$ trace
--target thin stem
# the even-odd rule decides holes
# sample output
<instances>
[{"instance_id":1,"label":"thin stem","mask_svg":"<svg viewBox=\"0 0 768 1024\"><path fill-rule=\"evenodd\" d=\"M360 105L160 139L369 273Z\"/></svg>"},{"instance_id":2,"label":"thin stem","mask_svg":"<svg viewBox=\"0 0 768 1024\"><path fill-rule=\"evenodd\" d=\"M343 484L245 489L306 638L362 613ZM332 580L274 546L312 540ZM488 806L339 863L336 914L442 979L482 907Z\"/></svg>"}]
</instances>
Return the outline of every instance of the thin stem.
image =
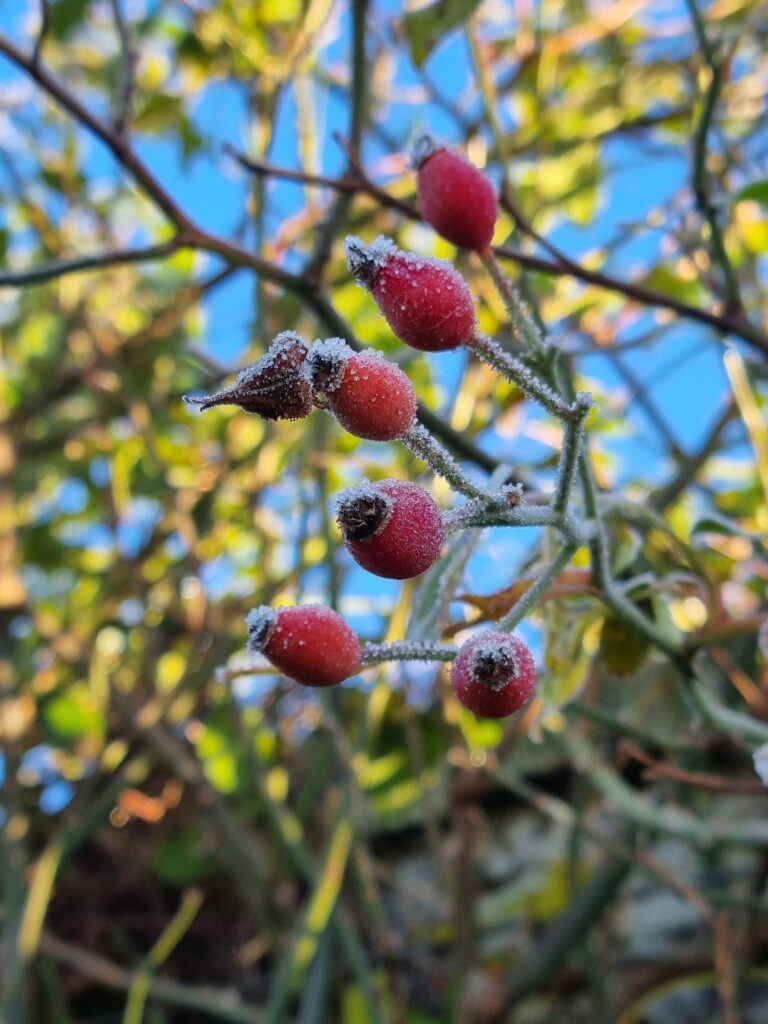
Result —
<instances>
[{"instance_id":1,"label":"thin stem","mask_svg":"<svg viewBox=\"0 0 768 1024\"><path fill-rule=\"evenodd\" d=\"M153 975L166 961L193 923L202 904L204 898L199 890L192 889L185 893L179 908L149 952L142 967L135 973L129 990L123 1017L123 1024L142 1024L146 1002L150 995Z\"/></svg>"},{"instance_id":2,"label":"thin stem","mask_svg":"<svg viewBox=\"0 0 768 1024\"><path fill-rule=\"evenodd\" d=\"M40 0L40 26L35 43L31 60L33 66L37 66L41 60L43 47L50 30L50 9L48 0Z\"/></svg>"},{"instance_id":3,"label":"thin stem","mask_svg":"<svg viewBox=\"0 0 768 1024\"><path fill-rule=\"evenodd\" d=\"M574 763L611 805L613 812L617 812L636 825L684 840L705 849L718 845L763 846L768 842L768 830L762 821L753 826L705 820L691 812L680 808L658 805L626 784L608 765L600 761L592 747L573 730L565 730L556 736L556 740L567 750Z\"/></svg>"},{"instance_id":4,"label":"thin stem","mask_svg":"<svg viewBox=\"0 0 768 1024\"><path fill-rule=\"evenodd\" d=\"M722 84L724 69L717 64L713 50L707 36L704 21L695 0L686 0L699 44L711 76L710 83L705 96L701 116L693 140L693 167L692 184L698 207L709 228L712 257L722 272L726 310L731 313L740 313L743 308L736 276L729 258L718 219L717 210L709 195L707 166L707 142Z\"/></svg>"},{"instance_id":5,"label":"thin stem","mask_svg":"<svg viewBox=\"0 0 768 1024\"><path fill-rule=\"evenodd\" d=\"M527 309L523 300L517 289L504 273L493 250L489 248L481 255L482 261L494 284L498 293L508 312L514 329L532 353L539 354L545 350L546 344L544 337Z\"/></svg>"},{"instance_id":6,"label":"thin stem","mask_svg":"<svg viewBox=\"0 0 768 1024\"><path fill-rule=\"evenodd\" d=\"M367 643L362 646L362 652L361 663L365 666L392 661L452 661L456 656L457 648L453 645L427 641L397 641L390 643Z\"/></svg>"},{"instance_id":7,"label":"thin stem","mask_svg":"<svg viewBox=\"0 0 768 1024\"><path fill-rule=\"evenodd\" d=\"M123 0L110 0L114 22L119 38L121 54L121 63L120 80L114 120L115 130L121 134L125 132L130 114L135 83L136 55L133 50L129 33L123 14L122 7Z\"/></svg>"},{"instance_id":8,"label":"thin stem","mask_svg":"<svg viewBox=\"0 0 768 1024\"><path fill-rule=\"evenodd\" d=\"M578 407L581 412L581 416L578 420L566 422L565 426L558 472L554 508L556 513L564 515L568 507L573 482L580 459L583 455L583 443L584 421L593 404L591 396L582 392L577 397Z\"/></svg>"},{"instance_id":9,"label":"thin stem","mask_svg":"<svg viewBox=\"0 0 768 1024\"><path fill-rule=\"evenodd\" d=\"M468 343L468 347L481 359L514 384L528 397L536 401L557 418L566 421L574 418L578 414L559 397L551 387L545 383L520 360L508 354L492 339L476 333Z\"/></svg>"},{"instance_id":10,"label":"thin stem","mask_svg":"<svg viewBox=\"0 0 768 1024\"><path fill-rule=\"evenodd\" d=\"M149 983L149 995L152 999L173 1006L185 1007L196 1013L204 1013L218 1020L239 1024L262 1024L265 1019L260 1009L242 1003L237 993L231 989L220 990L207 986L191 986L169 980L154 978ZM83 976L94 980L105 987L127 992L132 988L138 972L126 970L104 958L44 932L41 941L41 951L55 960L65 964Z\"/></svg>"},{"instance_id":11,"label":"thin stem","mask_svg":"<svg viewBox=\"0 0 768 1024\"><path fill-rule=\"evenodd\" d=\"M499 621L498 628L504 632L511 632L532 608L537 605L543 595L552 583L566 567L570 561L576 549L575 545L571 543L565 543L557 556L541 574L515 605L507 615Z\"/></svg>"},{"instance_id":12,"label":"thin stem","mask_svg":"<svg viewBox=\"0 0 768 1024\"><path fill-rule=\"evenodd\" d=\"M489 509L487 503L470 501L460 507L443 514L443 522L447 534L456 533L468 528L504 527L549 527L562 528L563 517L550 508L525 507L502 509Z\"/></svg>"},{"instance_id":13,"label":"thin stem","mask_svg":"<svg viewBox=\"0 0 768 1024\"><path fill-rule=\"evenodd\" d=\"M454 459L422 424L414 423L399 439L408 450L427 463L434 472L445 479L455 491L487 504L490 497L484 489L474 484L461 469Z\"/></svg>"},{"instance_id":14,"label":"thin stem","mask_svg":"<svg viewBox=\"0 0 768 1024\"><path fill-rule=\"evenodd\" d=\"M161 244L136 249L116 250L78 257L71 260L56 260L24 270L0 272L0 288L9 287L19 288L41 284L70 274L145 261L150 261L163 259L173 254L185 244L182 237L178 235Z\"/></svg>"}]
</instances>

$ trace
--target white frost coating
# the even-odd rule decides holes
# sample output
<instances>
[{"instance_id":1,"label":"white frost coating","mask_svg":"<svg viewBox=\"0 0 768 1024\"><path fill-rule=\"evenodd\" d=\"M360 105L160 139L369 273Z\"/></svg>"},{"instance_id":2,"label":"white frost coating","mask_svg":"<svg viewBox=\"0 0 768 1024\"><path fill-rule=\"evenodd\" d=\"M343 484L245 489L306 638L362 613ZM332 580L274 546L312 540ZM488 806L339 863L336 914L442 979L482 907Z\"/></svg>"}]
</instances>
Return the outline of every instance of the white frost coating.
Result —
<instances>
[{"instance_id":1,"label":"white frost coating","mask_svg":"<svg viewBox=\"0 0 768 1024\"><path fill-rule=\"evenodd\" d=\"M469 497L486 500L486 492L471 481L459 466L455 459L451 456L422 424L414 423L399 439L409 450L427 463L433 471L444 478L456 491Z\"/></svg>"},{"instance_id":2,"label":"white frost coating","mask_svg":"<svg viewBox=\"0 0 768 1024\"><path fill-rule=\"evenodd\" d=\"M371 500L382 497L386 498L388 497L378 490L370 480L365 480L353 487L346 488L338 494L335 503L335 512L337 516L346 508L351 504L364 500Z\"/></svg>"},{"instance_id":3,"label":"white frost coating","mask_svg":"<svg viewBox=\"0 0 768 1024\"><path fill-rule=\"evenodd\" d=\"M256 363L240 371L232 388L240 389L249 386L257 374L261 375L268 368L294 368L298 371L298 362L303 363L309 350L307 343L297 333L290 331L284 331L276 335L266 352Z\"/></svg>"},{"instance_id":4,"label":"white frost coating","mask_svg":"<svg viewBox=\"0 0 768 1024\"><path fill-rule=\"evenodd\" d=\"M305 365L309 379L313 380L318 371L322 371L316 385L326 392L331 392L337 389L343 376L343 365L355 354L348 344L343 339L336 337L323 340L317 339L310 348Z\"/></svg>"},{"instance_id":5,"label":"white frost coating","mask_svg":"<svg viewBox=\"0 0 768 1024\"><path fill-rule=\"evenodd\" d=\"M349 235L345 238L344 245L348 268L360 285L367 288L372 287L377 273L391 256L398 251L394 243L389 239L382 235L368 246L357 236Z\"/></svg>"},{"instance_id":6,"label":"white frost coating","mask_svg":"<svg viewBox=\"0 0 768 1024\"><path fill-rule=\"evenodd\" d=\"M248 632L248 648L254 652L262 651L277 623L277 610L266 604L252 609L245 618Z\"/></svg>"},{"instance_id":7,"label":"white frost coating","mask_svg":"<svg viewBox=\"0 0 768 1024\"><path fill-rule=\"evenodd\" d=\"M755 772L763 783L768 787L768 742L759 747L753 754L753 761Z\"/></svg>"},{"instance_id":8,"label":"white frost coating","mask_svg":"<svg viewBox=\"0 0 768 1024\"><path fill-rule=\"evenodd\" d=\"M362 646L362 664L373 664L391 660L440 661L451 661L456 657L457 649L454 645L446 645L428 641L398 641L391 643L368 643Z\"/></svg>"},{"instance_id":9,"label":"white frost coating","mask_svg":"<svg viewBox=\"0 0 768 1024\"><path fill-rule=\"evenodd\" d=\"M411 146L409 156L409 164L410 168L417 171L426 160L436 152L444 148L441 144L437 142L431 134L425 132L417 136L414 140Z\"/></svg>"},{"instance_id":10,"label":"white frost coating","mask_svg":"<svg viewBox=\"0 0 768 1024\"><path fill-rule=\"evenodd\" d=\"M490 631L478 636L471 651L468 665L471 675L495 692L500 692L519 675L519 662L513 639ZM506 665L510 665L509 671L499 680L482 677L488 673L489 668L495 671L506 670Z\"/></svg>"},{"instance_id":11,"label":"white frost coating","mask_svg":"<svg viewBox=\"0 0 768 1024\"><path fill-rule=\"evenodd\" d=\"M525 503L524 486L521 482L504 485L501 489L501 494L506 505L511 508L516 508Z\"/></svg>"},{"instance_id":12,"label":"white frost coating","mask_svg":"<svg viewBox=\"0 0 768 1024\"><path fill-rule=\"evenodd\" d=\"M317 339L310 348L310 358L317 354L318 356L331 357L345 359L350 357L354 352L344 339L335 337L323 340Z\"/></svg>"},{"instance_id":13,"label":"white frost coating","mask_svg":"<svg viewBox=\"0 0 768 1024\"><path fill-rule=\"evenodd\" d=\"M506 352L493 340L484 335L476 334L469 345L474 352L520 388L523 393L537 401L554 415L562 419L569 418L569 408L552 389L523 363Z\"/></svg>"},{"instance_id":14,"label":"white frost coating","mask_svg":"<svg viewBox=\"0 0 768 1024\"><path fill-rule=\"evenodd\" d=\"M335 517L346 540L370 540L380 535L391 519L394 506L392 498L368 480L363 480L360 484L340 492L335 501Z\"/></svg>"}]
</instances>

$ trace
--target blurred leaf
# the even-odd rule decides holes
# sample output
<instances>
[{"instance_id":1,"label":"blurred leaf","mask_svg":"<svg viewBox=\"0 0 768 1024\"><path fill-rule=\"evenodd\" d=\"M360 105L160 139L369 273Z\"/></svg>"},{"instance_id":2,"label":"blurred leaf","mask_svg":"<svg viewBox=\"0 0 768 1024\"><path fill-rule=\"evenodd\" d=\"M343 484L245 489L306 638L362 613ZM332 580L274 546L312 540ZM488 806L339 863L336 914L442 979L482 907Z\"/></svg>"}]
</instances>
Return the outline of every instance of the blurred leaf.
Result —
<instances>
[{"instance_id":1,"label":"blurred leaf","mask_svg":"<svg viewBox=\"0 0 768 1024\"><path fill-rule=\"evenodd\" d=\"M650 641L640 630L615 614L610 614L604 619L600 636L599 656L609 671L620 678L631 676L642 666L650 650Z\"/></svg>"},{"instance_id":2,"label":"blurred leaf","mask_svg":"<svg viewBox=\"0 0 768 1024\"><path fill-rule=\"evenodd\" d=\"M53 741L67 745L87 737L96 737L102 734L104 726L103 715L94 701L86 684L77 684L64 693L52 697L43 703L43 719L51 732Z\"/></svg>"},{"instance_id":3,"label":"blurred leaf","mask_svg":"<svg viewBox=\"0 0 768 1024\"><path fill-rule=\"evenodd\" d=\"M211 874L216 869L216 863L211 857L209 851L203 849L203 842L196 825L186 828L166 839L156 852L153 861L153 870L162 880L172 885L183 886L197 881Z\"/></svg>"},{"instance_id":4,"label":"blurred leaf","mask_svg":"<svg viewBox=\"0 0 768 1024\"><path fill-rule=\"evenodd\" d=\"M407 13L404 18L405 30L412 58L418 68L422 65L434 49L450 31L464 24L480 4L481 0L439 0L429 6L416 11Z\"/></svg>"},{"instance_id":5,"label":"blurred leaf","mask_svg":"<svg viewBox=\"0 0 768 1024\"><path fill-rule=\"evenodd\" d=\"M744 187L737 192L733 199L734 203L745 201L754 201L759 203L768 205L768 178L755 181Z\"/></svg>"},{"instance_id":6,"label":"blurred leaf","mask_svg":"<svg viewBox=\"0 0 768 1024\"><path fill-rule=\"evenodd\" d=\"M49 4L50 33L54 39L63 39L75 28L83 22L91 0L53 0Z\"/></svg>"}]
</instances>

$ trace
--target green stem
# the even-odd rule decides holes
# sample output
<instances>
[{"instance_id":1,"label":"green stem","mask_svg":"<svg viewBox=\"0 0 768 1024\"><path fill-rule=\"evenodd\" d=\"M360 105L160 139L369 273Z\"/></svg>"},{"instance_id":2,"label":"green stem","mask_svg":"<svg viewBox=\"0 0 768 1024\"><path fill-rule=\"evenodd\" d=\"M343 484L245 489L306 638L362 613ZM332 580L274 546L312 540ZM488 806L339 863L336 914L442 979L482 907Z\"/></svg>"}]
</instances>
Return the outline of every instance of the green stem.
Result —
<instances>
[{"instance_id":1,"label":"green stem","mask_svg":"<svg viewBox=\"0 0 768 1024\"><path fill-rule=\"evenodd\" d=\"M693 161L692 184L698 207L709 228L712 257L722 273L726 308L729 313L740 313L743 308L737 279L725 246L724 238L718 219L717 210L709 195L707 167L707 142L723 79L723 68L717 64L712 47L707 37L704 21L695 0L686 0L701 50L711 75L710 83L704 98L702 112L693 140Z\"/></svg>"},{"instance_id":2,"label":"green stem","mask_svg":"<svg viewBox=\"0 0 768 1024\"><path fill-rule=\"evenodd\" d=\"M498 622L498 629L504 632L512 632L517 625L531 609L537 605L540 599L552 583L569 563L576 549L575 545L571 543L565 543L557 556L552 562L541 574L535 582L515 604L509 613Z\"/></svg>"},{"instance_id":3,"label":"green stem","mask_svg":"<svg viewBox=\"0 0 768 1024\"><path fill-rule=\"evenodd\" d=\"M433 472L445 479L455 491L477 500L487 505L490 499L488 492L471 481L450 454L422 424L414 423L399 439L406 448L429 465Z\"/></svg>"},{"instance_id":4,"label":"green stem","mask_svg":"<svg viewBox=\"0 0 768 1024\"><path fill-rule=\"evenodd\" d=\"M184 894L180 907L148 954L143 965L134 975L128 994L122 1024L142 1024L146 1002L151 992L153 975L166 961L193 923L202 904L202 895L199 890L191 890Z\"/></svg>"},{"instance_id":5,"label":"green stem","mask_svg":"<svg viewBox=\"0 0 768 1024\"><path fill-rule=\"evenodd\" d=\"M493 282L499 295L507 310L514 330L525 344L531 353L542 353L546 347L546 341L525 305L519 293L514 285L504 273L493 250L489 247L481 256L482 262Z\"/></svg>"},{"instance_id":6,"label":"green stem","mask_svg":"<svg viewBox=\"0 0 768 1024\"><path fill-rule=\"evenodd\" d=\"M456 657L457 649L454 645L446 645L428 641L398 641L391 643L368 643L363 645L361 662L365 666L391 661L451 661Z\"/></svg>"},{"instance_id":7,"label":"green stem","mask_svg":"<svg viewBox=\"0 0 768 1024\"><path fill-rule=\"evenodd\" d=\"M550 386L543 381L520 360L508 354L495 341L476 332L466 346L478 357L515 385L528 397L542 405L548 412L559 419L566 421L579 417L580 412L572 408L561 399Z\"/></svg>"}]
</instances>

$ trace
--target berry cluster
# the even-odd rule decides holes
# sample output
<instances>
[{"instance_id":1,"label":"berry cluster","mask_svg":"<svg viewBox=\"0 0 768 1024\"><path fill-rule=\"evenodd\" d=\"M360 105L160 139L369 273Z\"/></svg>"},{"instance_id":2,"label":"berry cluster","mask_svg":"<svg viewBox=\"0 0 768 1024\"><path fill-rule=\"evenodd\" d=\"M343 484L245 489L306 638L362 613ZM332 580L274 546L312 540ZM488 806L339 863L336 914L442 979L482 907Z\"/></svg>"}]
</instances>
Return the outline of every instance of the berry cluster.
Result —
<instances>
[{"instance_id":1,"label":"berry cluster","mask_svg":"<svg viewBox=\"0 0 768 1024\"><path fill-rule=\"evenodd\" d=\"M512 526L526 521L507 491L487 494L471 482L417 421L417 402L411 381L397 365L373 351L356 352L341 338L318 340L310 345L291 331L277 335L266 354L228 387L207 398L184 397L204 409L229 403L269 419L305 418L315 407L328 409L345 429L358 437L379 442L400 439L471 500L454 513L443 514L424 488L404 480L367 481L338 495L335 514L346 547L357 564L377 576L399 580L417 577L437 562L448 530L485 523L489 514ZM564 520L563 507L578 454L579 430L590 403L580 395L570 407L524 366L478 335L473 300L465 281L449 263L402 251L383 236L370 244L349 236L345 244L348 267L358 284L369 291L396 337L421 352L439 352L467 345L570 425L571 453L561 459L555 511ZM247 617L249 649L263 654L279 671L305 686L333 686L355 674L363 664L395 655L396 645L361 645L345 619L324 605L283 608L257 607ZM425 136L414 147L413 162L418 174L418 195L423 219L448 241L492 260L490 248L498 210L495 192L487 177L463 157L438 146ZM479 716L497 718L511 714L529 701L534 692L535 671L530 651L503 620L501 628L474 634L457 652L452 649L451 685L459 701ZM530 604L537 597L535 585L525 600ZM415 657L426 656L403 644Z\"/></svg>"}]
</instances>

